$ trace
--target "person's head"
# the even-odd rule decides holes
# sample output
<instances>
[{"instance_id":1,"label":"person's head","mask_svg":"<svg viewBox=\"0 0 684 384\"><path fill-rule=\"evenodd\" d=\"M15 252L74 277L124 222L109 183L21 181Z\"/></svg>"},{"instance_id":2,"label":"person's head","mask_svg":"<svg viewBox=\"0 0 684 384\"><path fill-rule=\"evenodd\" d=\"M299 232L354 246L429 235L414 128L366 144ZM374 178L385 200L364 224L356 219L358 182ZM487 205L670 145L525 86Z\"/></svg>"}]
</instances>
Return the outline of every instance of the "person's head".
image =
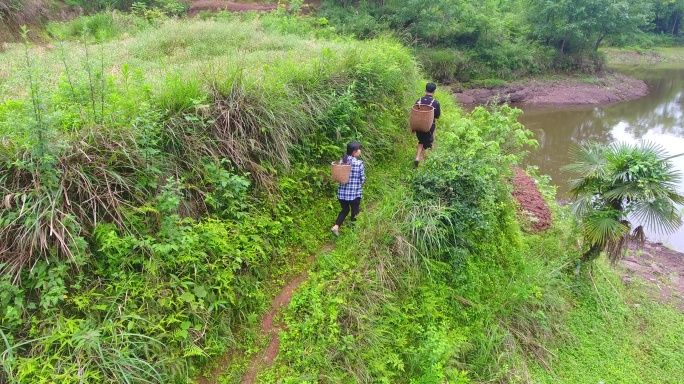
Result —
<instances>
[{"instance_id":1,"label":"person's head","mask_svg":"<svg viewBox=\"0 0 684 384\"><path fill-rule=\"evenodd\" d=\"M347 144L347 148L343 161L346 164L351 156L356 157L360 154L363 147L360 143L355 141L352 141Z\"/></svg>"},{"instance_id":2,"label":"person's head","mask_svg":"<svg viewBox=\"0 0 684 384\"><path fill-rule=\"evenodd\" d=\"M435 91L437 87L436 83L430 82L426 84L426 93L429 94L434 94Z\"/></svg>"}]
</instances>

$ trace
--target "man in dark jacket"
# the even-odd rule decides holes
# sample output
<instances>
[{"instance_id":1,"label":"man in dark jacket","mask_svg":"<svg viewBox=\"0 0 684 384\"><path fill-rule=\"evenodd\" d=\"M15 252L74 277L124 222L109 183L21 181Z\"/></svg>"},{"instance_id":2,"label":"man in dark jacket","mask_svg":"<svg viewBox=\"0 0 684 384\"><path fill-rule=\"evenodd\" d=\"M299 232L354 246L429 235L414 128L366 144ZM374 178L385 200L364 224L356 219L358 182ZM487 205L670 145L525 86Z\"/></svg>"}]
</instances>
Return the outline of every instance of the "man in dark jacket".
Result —
<instances>
[{"instance_id":1,"label":"man in dark jacket","mask_svg":"<svg viewBox=\"0 0 684 384\"><path fill-rule=\"evenodd\" d=\"M416 158L413 164L417 167L422 158L423 151L432 148L435 132L435 120L439 118L441 113L439 102L433 98L437 85L431 82L426 84L426 91L425 96L421 97L416 103L434 106L434 117L431 128L428 132L421 132L417 131L416 134L418 141Z\"/></svg>"}]
</instances>

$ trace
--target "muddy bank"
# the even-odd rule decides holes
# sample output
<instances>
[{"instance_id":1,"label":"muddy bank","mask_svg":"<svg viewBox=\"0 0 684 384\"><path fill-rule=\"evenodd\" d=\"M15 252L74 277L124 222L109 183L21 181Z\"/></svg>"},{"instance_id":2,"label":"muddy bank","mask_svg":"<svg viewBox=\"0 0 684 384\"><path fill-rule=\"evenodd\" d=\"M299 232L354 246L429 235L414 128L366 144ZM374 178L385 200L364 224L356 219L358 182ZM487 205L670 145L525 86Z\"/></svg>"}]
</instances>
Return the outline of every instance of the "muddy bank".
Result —
<instances>
[{"instance_id":1,"label":"muddy bank","mask_svg":"<svg viewBox=\"0 0 684 384\"><path fill-rule=\"evenodd\" d=\"M684 312L684 254L668 248L659 243L647 242L644 246L640 248L631 245L625 258L621 260L620 265L624 267L625 274L621 277L624 284L632 284L637 276L646 285L654 298L664 303L671 303Z\"/></svg>"},{"instance_id":2,"label":"muddy bank","mask_svg":"<svg viewBox=\"0 0 684 384\"><path fill-rule=\"evenodd\" d=\"M600 73L593 77L585 77L581 78L569 77L558 79L529 79L523 82L516 82L505 85L481 89L454 90L454 96L459 103L466 105L481 104L493 101L503 102L507 101L513 104L520 103L540 105L573 105L604 104L635 99L648 94L648 86L642 81L617 72L610 73Z\"/></svg>"}]
</instances>

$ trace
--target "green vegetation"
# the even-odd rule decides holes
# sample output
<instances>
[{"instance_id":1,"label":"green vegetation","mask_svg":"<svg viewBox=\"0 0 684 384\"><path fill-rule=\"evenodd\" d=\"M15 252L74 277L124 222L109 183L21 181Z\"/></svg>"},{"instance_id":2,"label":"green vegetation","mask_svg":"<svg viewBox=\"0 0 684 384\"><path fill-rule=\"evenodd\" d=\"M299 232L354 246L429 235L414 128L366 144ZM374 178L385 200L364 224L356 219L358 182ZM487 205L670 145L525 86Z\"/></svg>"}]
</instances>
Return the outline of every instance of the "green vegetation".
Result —
<instances>
[{"instance_id":1,"label":"green vegetation","mask_svg":"<svg viewBox=\"0 0 684 384\"><path fill-rule=\"evenodd\" d=\"M392 33L407 44L416 47L417 55L430 77L446 83L455 81L466 82L476 79L498 78L506 80L554 72L581 72L592 73L603 68L603 58L596 52L603 42L619 46L639 44L656 44L671 45L681 41L681 20L684 10L682 1L638 0L571 0L555 1L533 0L477 1L416 0L404 1L366 1L326 0L321 12L339 32L362 38L370 38L386 33Z\"/></svg>"},{"instance_id":2,"label":"green vegetation","mask_svg":"<svg viewBox=\"0 0 684 384\"><path fill-rule=\"evenodd\" d=\"M595 143L575 147L570 153L574 162L566 167L569 171L579 174L579 178L571 181L571 192L575 200L573 211L580 216L584 234L591 248L583 255L582 260L594 260L604 251L614 263L623 256L629 240L635 240L642 244L645 239L644 228L640 225L633 229L628 216L666 233L673 233L682 224L681 215L676 207L684 202L684 196L677 193L677 186L681 178L681 173L676 170L662 148L648 143L633 146L625 144L616 144L605 146Z\"/></svg>"},{"instance_id":3,"label":"green vegetation","mask_svg":"<svg viewBox=\"0 0 684 384\"><path fill-rule=\"evenodd\" d=\"M229 348L254 348L243 330L254 324L268 304L271 280L294 271L320 241L323 218L318 212L329 210L332 187L320 166L340 154L347 140L375 138L368 151L370 165L393 154L397 134L395 118L408 102L407 91L415 76L414 61L404 48L393 42L314 41L302 36L265 32L262 22L210 21L189 23L170 20L131 39L94 44L86 37L82 42L64 42L40 57L30 46L17 46L2 55L14 75L3 81L0 109L0 130L4 139L0 154L3 206L0 216L0 245L2 249L0 288L3 373L0 381L121 382L128 381L181 382L203 362Z\"/></svg>"},{"instance_id":4,"label":"green vegetation","mask_svg":"<svg viewBox=\"0 0 684 384\"><path fill-rule=\"evenodd\" d=\"M0 304L0 382L118 383L123 382L185 383L193 376L206 373L226 350L232 355L221 382L237 382L266 345L258 324L276 291L305 269L309 275L279 319L286 325L276 363L259 371L259 382L385 382L392 383L547 382L670 382L684 375L684 357L678 342L684 326L680 312L649 300L638 287L624 287L601 259L575 272L576 261L582 256L581 227L567 209L553 206L555 226L544 233L530 234L511 197L508 179L534 141L517 120L518 111L506 107L478 108L465 116L441 88L437 96L443 107L436 147L417 171L410 168L413 141L406 126L406 112L424 85L411 52L389 37L361 41L339 36L325 18L285 15L220 15L187 22L143 11L129 15L113 12L89 16L48 29L67 41L36 49L28 44L10 46L0 57L4 64L0 71ZM349 140L362 141L369 180L357 226L337 239L333 251L321 251L337 208L327 162L338 157ZM553 191L539 178L545 198L553 202ZM445 48L434 60L450 56Z\"/></svg>"}]
</instances>

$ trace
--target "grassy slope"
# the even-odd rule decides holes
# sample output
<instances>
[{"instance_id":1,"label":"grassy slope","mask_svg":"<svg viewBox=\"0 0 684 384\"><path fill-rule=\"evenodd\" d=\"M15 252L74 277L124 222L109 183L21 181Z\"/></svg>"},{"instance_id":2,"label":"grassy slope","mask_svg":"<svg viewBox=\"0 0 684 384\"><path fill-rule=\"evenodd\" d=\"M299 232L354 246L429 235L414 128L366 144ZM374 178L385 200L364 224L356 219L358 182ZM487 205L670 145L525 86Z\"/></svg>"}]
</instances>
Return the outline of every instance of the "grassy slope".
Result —
<instances>
[{"instance_id":1,"label":"grassy slope","mask_svg":"<svg viewBox=\"0 0 684 384\"><path fill-rule=\"evenodd\" d=\"M59 294L52 303L39 308L34 303L44 295L40 290L16 287L3 275L2 298L13 303L12 322L0 326L12 345L28 339L36 354L19 345L13 349L20 361L9 359L27 381L56 374L46 361L61 361L60 369L76 381L77 361L68 360L87 349L61 343L74 328L53 337L46 346L36 337L68 322L96 333L128 326L130 331L166 341L154 359L163 358L164 378L183 380L184 374L231 346L241 352L254 350L257 343L247 329L255 326L271 297L328 234L327 226L335 215L325 161L337 156L351 135L377 137L365 153L380 160L393 152L392 144L397 141L393 118L404 102L404 82L412 83L416 65L401 45L385 40L363 43L340 39L332 41L316 40L293 24L299 35L273 32L288 27L288 20L272 17L265 21L168 21L133 36L94 45L70 42L29 50L44 103L60 145L49 148L59 158L75 151L62 152L75 143L99 142L113 132L135 138L124 157L137 156L140 147L161 137L147 138L140 128L165 126L176 136L178 127L183 130L182 143L220 141L211 117L222 104L235 105L234 92L250 99L243 109L229 111L231 118L257 112L241 142L250 144L249 137L272 134L265 151L249 159L256 168L252 177L261 176L278 198L269 197L263 189L252 188L248 196L230 193L222 198L248 206L249 218L241 217L240 209L224 218L214 212L208 220L175 220L173 211L159 216L167 225L165 230L144 224L145 240L113 230L106 237L113 242L103 247L99 238L88 238L90 245L80 267L82 273L68 274L72 266L65 262L58 277ZM13 46L1 56L3 63L0 122L6 141L30 144L20 127L27 124L24 98L27 92L22 46ZM186 181L178 185L182 203L193 203L192 191L206 192L203 179L191 181L203 167L199 157L186 172L183 164L172 164L170 170ZM100 113L100 97L91 113L89 98L88 65L93 72L102 67L107 78L106 119L82 121ZM174 162L173 147L151 145L161 163ZM93 382L103 382L111 370L98 370L97 361L85 371ZM136 94L135 108L122 113L114 108L127 98L129 89ZM104 264L120 269L117 279L99 279ZM13 167L17 147L6 148L6 167ZM151 195L143 209L154 213L160 195ZM199 240L190 253L176 254L188 241ZM163 256L147 247L158 241L165 242ZM279 159L299 158L300 162L288 169ZM110 328L102 330L99 315L106 317ZM146 318L151 322L128 322L131 316ZM81 125L87 125L85 141L79 139ZM121 252L129 242L148 241ZM30 331L30 319L35 319L42 326ZM180 153L186 161L201 153ZM146 304L123 299L131 294ZM25 273L24 278L33 286L35 277ZM215 303L195 300L197 293ZM64 312L64 317L49 316L55 310ZM223 271L203 276L207 268ZM214 237L205 228L220 236L209 242L205 236ZM68 64L69 76L64 75L63 59ZM117 153L107 157L105 164L119 157ZM359 106L362 98L376 100ZM204 246L224 248L207 252ZM140 264L140 258L159 262ZM95 79L95 92L99 92L100 80ZM120 308L113 311L104 309L112 305ZM85 99L71 97L74 91ZM213 281L223 274L224 282ZM120 121L121 114L131 119ZM143 212L136 207L130 213Z\"/></svg>"},{"instance_id":2,"label":"grassy slope","mask_svg":"<svg viewBox=\"0 0 684 384\"><path fill-rule=\"evenodd\" d=\"M601 263L594 270L594 281L585 275L578 279L565 272L575 252L567 247L574 234L563 210L556 213L558 226L547 234L522 236L512 227L516 252L504 255L482 255L465 269L467 279L457 283L449 279L449 268L421 257L406 239L412 228L406 226L406 203L413 197L403 180L410 171L412 145L401 144L392 159L369 169L363 212L355 232L345 231L332 254L320 255L311 269L310 278L283 317L292 332L284 334L281 354L275 367L260 376L266 381L309 379L325 382L349 381L427 382L458 381L464 370L475 380L538 382L674 382L683 375L684 356L676 343L684 328L681 314L653 302L639 294L639 288L622 288L617 275ZM262 91L267 93L283 80L302 73L294 69L326 57L326 48L333 52L353 52L358 48L353 42L300 40L265 31L257 21L245 24L210 22L171 22L137 37L102 45L107 67L115 75L125 62L145 73L155 95L162 100L168 77L191 82L198 78L224 80L239 67L251 81L263 83ZM25 95L24 79L13 75L20 72L21 47L13 47L0 58L9 65L0 67L0 101ZM42 81L49 87L54 85L61 67L59 54L39 49L43 62ZM313 249L328 236L326 221L314 215L303 219L306 230L317 231L306 248ZM457 127L463 119L447 94L440 94L447 115L440 124ZM79 68L84 53L80 44L66 43L71 65ZM246 346L247 352L258 352L248 330L235 341L253 343ZM548 373L533 356L535 352L552 364L554 375ZM335 207L333 199L320 205L333 218ZM225 381L236 382L243 366L238 366ZM285 269L273 272L281 286ZM249 315L249 326L256 328L257 315ZM329 57L325 66L335 66L340 61ZM551 350L556 357L534 346L540 344ZM516 336L516 332L531 331L531 335Z\"/></svg>"},{"instance_id":3,"label":"grassy slope","mask_svg":"<svg viewBox=\"0 0 684 384\"><path fill-rule=\"evenodd\" d=\"M626 48L622 49L616 48L604 48L600 50L606 57L609 66L632 65L655 65L653 64L666 65L681 66L684 61L684 47L657 47L648 49L640 48Z\"/></svg>"},{"instance_id":4,"label":"grassy slope","mask_svg":"<svg viewBox=\"0 0 684 384\"><path fill-rule=\"evenodd\" d=\"M335 252L320 256L310 271L310 279L296 295L284 318L290 332L281 334L281 353L274 367L259 377L266 382L297 382L295 378L326 382L455 382L464 381L464 370L475 381L563 383L677 383L684 374L684 352L677 345L678 336L684 329L684 317L676 309L654 302L639 285L626 287L619 281L620 272L599 261L591 272L583 269L580 276L573 276L575 251L567 246L576 235L566 211L556 208L556 227L544 234L523 236L517 249L523 253L507 255L493 264L474 259L469 267L467 287L442 280L441 272L401 241L407 230L402 225L402 217L411 193L403 181L413 171L407 163L413 148L406 148L403 155L387 166L383 174L370 174L371 199L381 200L371 212L365 212L359 229L339 240ZM463 119L450 101L445 101L446 124ZM458 304L465 295L466 306Z\"/></svg>"}]
</instances>

